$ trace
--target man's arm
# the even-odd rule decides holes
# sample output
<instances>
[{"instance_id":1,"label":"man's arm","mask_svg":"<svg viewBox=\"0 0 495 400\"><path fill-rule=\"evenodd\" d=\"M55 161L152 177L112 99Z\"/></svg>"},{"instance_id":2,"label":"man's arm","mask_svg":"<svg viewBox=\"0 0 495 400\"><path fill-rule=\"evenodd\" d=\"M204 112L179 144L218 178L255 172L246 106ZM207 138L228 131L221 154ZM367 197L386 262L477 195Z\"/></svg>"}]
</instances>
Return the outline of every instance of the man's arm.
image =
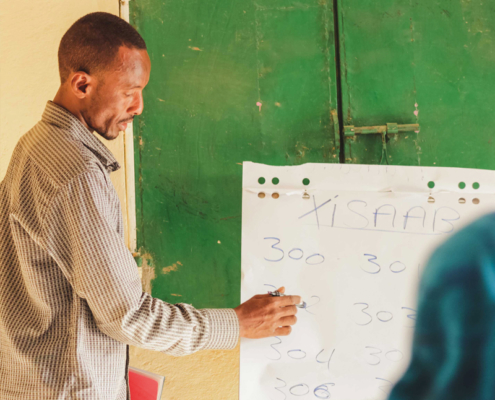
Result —
<instances>
[{"instance_id":1,"label":"man's arm","mask_svg":"<svg viewBox=\"0 0 495 400\"><path fill-rule=\"evenodd\" d=\"M292 323L286 318L295 313L293 308L284 306L295 300L289 297L256 296L236 309L210 309L198 310L187 304L173 305L152 297L143 291L135 262L120 236L112 226L111 221L115 216L110 206L111 194L104 173L97 169L76 177L60 190L50 206L44 222L44 245L59 266L77 294L87 301L99 329L115 339L125 343L175 355L186 355L202 349L227 349L235 347L240 334L247 337L262 337L287 334L290 328L278 330L279 326Z\"/></svg>"}]
</instances>

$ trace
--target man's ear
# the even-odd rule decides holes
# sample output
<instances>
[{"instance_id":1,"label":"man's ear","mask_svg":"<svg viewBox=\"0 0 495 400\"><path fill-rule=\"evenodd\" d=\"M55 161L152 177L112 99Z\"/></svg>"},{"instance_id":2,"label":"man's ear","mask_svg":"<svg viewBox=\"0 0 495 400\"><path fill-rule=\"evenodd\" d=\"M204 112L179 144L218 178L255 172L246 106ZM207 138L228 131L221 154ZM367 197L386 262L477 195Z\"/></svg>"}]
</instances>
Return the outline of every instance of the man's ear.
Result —
<instances>
[{"instance_id":1,"label":"man's ear","mask_svg":"<svg viewBox=\"0 0 495 400\"><path fill-rule=\"evenodd\" d=\"M88 74L82 71L78 71L71 76L70 81L70 86L73 93L77 98L82 99L86 98L94 89L95 83L95 79Z\"/></svg>"}]
</instances>

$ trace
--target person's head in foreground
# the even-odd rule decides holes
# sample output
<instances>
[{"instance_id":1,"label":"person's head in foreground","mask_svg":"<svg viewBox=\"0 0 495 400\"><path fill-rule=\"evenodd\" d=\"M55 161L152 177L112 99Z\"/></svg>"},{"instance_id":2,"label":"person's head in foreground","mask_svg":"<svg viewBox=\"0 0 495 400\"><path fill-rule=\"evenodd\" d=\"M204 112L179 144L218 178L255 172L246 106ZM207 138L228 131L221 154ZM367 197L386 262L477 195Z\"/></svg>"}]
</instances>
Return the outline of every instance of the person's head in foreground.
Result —
<instances>
[{"instance_id":1,"label":"person's head in foreground","mask_svg":"<svg viewBox=\"0 0 495 400\"><path fill-rule=\"evenodd\" d=\"M419 292L418 316L413 345L412 360L408 370L390 394L390 400L495 400L495 214L491 214L477 221L453 236L434 253L424 273Z\"/></svg>"},{"instance_id":2,"label":"person's head in foreground","mask_svg":"<svg viewBox=\"0 0 495 400\"><path fill-rule=\"evenodd\" d=\"M151 65L144 40L132 26L118 17L108 13L98 12L84 16L74 23L62 38L58 54L61 85L54 101L71 112L83 122L88 129L96 132L107 139L116 139L135 115L141 114L143 107L142 91L149 79Z\"/></svg>"}]
</instances>

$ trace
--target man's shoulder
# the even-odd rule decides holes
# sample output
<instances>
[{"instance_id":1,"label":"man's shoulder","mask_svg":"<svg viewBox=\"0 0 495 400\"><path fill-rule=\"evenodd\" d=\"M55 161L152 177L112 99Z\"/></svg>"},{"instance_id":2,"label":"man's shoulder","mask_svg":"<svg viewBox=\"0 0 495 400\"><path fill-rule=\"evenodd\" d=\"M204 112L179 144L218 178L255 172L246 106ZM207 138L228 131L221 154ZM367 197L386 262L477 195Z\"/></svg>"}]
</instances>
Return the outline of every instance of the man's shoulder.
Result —
<instances>
[{"instance_id":1,"label":"man's shoulder","mask_svg":"<svg viewBox=\"0 0 495 400\"><path fill-rule=\"evenodd\" d=\"M65 185L76 177L86 173L96 173L100 172L103 176L105 168L98 159L84 144L65 129L40 121L24 135L20 138L17 151L22 152L24 157L28 158L33 163L33 168L37 168L39 173L45 175L57 187L61 187Z\"/></svg>"}]
</instances>

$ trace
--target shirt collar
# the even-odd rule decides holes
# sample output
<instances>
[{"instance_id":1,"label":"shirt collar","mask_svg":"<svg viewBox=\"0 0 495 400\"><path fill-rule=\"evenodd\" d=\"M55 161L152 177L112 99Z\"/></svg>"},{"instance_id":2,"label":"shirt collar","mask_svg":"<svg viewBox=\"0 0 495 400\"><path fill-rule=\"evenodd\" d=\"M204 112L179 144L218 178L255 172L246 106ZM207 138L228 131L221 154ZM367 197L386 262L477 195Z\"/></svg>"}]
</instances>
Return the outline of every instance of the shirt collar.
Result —
<instances>
[{"instance_id":1,"label":"shirt collar","mask_svg":"<svg viewBox=\"0 0 495 400\"><path fill-rule=\"evenodd\" d=\"M48 101L42 116L42 120L49 124L54 125L67 131L84 144L89 150L93 152L106 168L110 172L117 171L120 167L120 165L108 148L85 127L80 120L67 110L51 101Z\"/></svg>"}]
</instances>

